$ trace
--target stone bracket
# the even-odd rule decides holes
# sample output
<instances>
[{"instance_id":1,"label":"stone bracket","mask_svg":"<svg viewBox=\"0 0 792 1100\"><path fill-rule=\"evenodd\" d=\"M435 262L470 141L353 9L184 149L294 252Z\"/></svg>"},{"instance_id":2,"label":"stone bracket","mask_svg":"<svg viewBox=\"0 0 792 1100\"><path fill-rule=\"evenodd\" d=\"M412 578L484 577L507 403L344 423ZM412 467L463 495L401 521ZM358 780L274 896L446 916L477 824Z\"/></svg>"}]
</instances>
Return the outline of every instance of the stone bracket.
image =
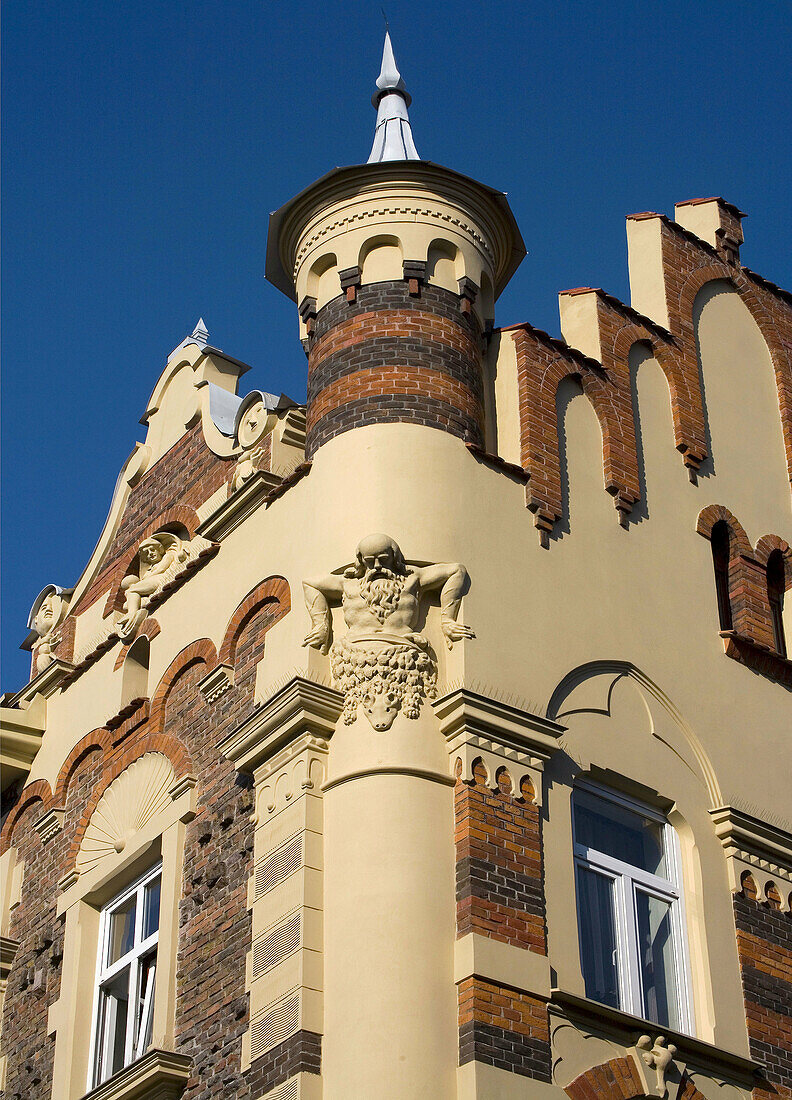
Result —
<instances>
[{"instance_id":1,"label":"stone bracket","mask_svg":"<svg viewBox=\"0 0 792 1100\"><path fill-rule=\"evenodd\" d=\"M766 899L767 888L772 883L786 883L786 889L778 888L782 898L782 908L787 909L790 902L783 900L792 887L792 834L778 827L774 826L732 806L726 805L709 810L717 836L725 851L731 891L738 892L742 889L741 880L746 871L751 874L755 882L760 900Z\"/></svg>"}]
</instances>

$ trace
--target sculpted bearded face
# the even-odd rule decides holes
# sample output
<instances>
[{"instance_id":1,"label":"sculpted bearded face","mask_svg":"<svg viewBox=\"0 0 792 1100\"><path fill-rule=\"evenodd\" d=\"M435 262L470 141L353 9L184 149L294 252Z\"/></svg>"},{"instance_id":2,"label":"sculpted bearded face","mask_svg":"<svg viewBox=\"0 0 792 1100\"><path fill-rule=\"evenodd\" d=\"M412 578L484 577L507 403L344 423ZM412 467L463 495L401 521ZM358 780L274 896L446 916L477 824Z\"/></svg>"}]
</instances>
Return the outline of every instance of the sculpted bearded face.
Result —
<instances>
[{"instance_id":1,"label":"sculpted bearded face","mask_svg":"<svg viewBox=\"0 0 792 1100\"><path fill-rule=\"evenodd\" d=\"M372 535L363 540L358 547L356 555L360 580L360 595L381 623L398 606L406 575L406 571L400 549L394 541L385 535Z\"/></svg>"}]
</instances>

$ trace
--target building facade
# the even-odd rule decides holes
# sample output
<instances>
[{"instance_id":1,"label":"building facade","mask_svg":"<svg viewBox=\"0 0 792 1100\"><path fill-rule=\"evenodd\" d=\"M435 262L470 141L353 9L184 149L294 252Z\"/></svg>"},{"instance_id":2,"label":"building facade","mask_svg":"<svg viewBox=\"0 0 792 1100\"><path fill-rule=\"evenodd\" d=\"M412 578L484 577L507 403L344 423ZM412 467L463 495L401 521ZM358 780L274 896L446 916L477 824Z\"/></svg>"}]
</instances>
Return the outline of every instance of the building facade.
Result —
<instances>
[{"instance_id":1,"label":"building facade","mask_svg":"<svg viewBox=\"0 0 792 1100\"><path fill-rule=\"evenodd\" d=\"M203 321L170 355L145 411L146 436L124 465L97 548L73 587L45 586L28 620L31 680L3 698L2 1080L8 1100L417 1098L591 1100L792 1100L792 824L789 807L792 667L785 593L792 584L792 296L740 264L741 211L718 197L677 204L673 218L647 211L627 219L631 306L588 286L560 294L561 340L527 324L495 328L494 304L525 252L503 193L418 157L408 119L409 100L386 38L370 163L331 171L271 216L266 275L293 300L308 366L306 402L239 387L246 366L212 346Z\"/></svg>"}]
</instances>

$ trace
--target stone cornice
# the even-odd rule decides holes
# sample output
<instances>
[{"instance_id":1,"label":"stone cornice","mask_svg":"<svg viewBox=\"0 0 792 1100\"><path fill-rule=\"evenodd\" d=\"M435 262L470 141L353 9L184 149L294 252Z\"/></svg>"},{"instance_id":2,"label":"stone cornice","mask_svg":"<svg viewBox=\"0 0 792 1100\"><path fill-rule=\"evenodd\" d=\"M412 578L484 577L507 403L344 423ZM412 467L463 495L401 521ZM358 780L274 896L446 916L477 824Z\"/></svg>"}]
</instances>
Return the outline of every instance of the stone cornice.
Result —
<instances>
[{"instance_id":1,"label":"stone cornice","mask_svg":"<svg viewBox=\"0 0 792 1100\"><path fill-rule=\"evenodd\" d=\"M343 695L336 690L296 675L265 701L226 738L217 747L239 770L251 772L279 751L284 745L304 734L326 739L332 736L343 707Z\"/></svg>"},{"instance_id":2,"label":"stone cornice","mask_svg":"<svg viewBox=\"0 0 792 1100\"><path fill-rule=\"evenodd\" d=\"M431 703L451 752L462 743L479 745L517 762L537 764L549 758L558 748L558 740L566 729L556 722L464 688L458 688Z\"/></svg>"},{"instance_id":3,"label":"stone cornice","mask_svg":"<svg viewBox=\"0 0 792 1100\"><path fill-rule=\"evenodd\" d=\"M48 667L31 679L29 683L12 696L9 701L12 705L22 702L31 702L38 693L47 699L60 689L62 682L73 671L73 665L69 663L56 658Z\"/></svg>"},{"instance_id":4,"label":"stone cornice","mask_svg":"<svg viewBox=\"0 0 792 1100\"><path fill-rule=\"evenodd\" d=\"M550 1009L560 1009L569 1020L598 1028L624 1046L631 1046L643 1034L660 1032L677 1047L679 1060L684 1061L691 1070L703 1069L708 1074L739 1082L750 1089L762 1067L751 1059L713 1045L705 1041L643 1019L555 987L550 994Z\"/></svg>"},{"instance_id":5,"label":"stone cornice","mask_svg":"<svg viewBox=\"0 0 792 1100\"><path fill-rule=\"evenodd\" d=\"M0 939L0 981L6 981L19 946L19 942L3 935Z\"/></svg>"},{"instance_id":6,"label":"stone cornice","mask_svg":"<svg viewBox=\"0 0 792 1100\"><path fill-rule=\"evenodd\" d=\"M233 687L235 680L234 669L232 665L224 664L219 664L199 682L198 687L207 702L211 704L217 701Z\"/></svg>"},{"instance_id":7,"label":"stone cornice","mask_svg":"<svg viewBox=\"0 0 792 1100\"><path fill-rule=\"evenodd\" d=\"M146 1054L85 1095L84 1100L175 1100L182 1095L190 1076L193 1060L185 1055L157 1049L150 1049Z\"/></svg>"},{"instance_id":8,"label":"stone cornice","mask_svg":"<svg viewBox=\"0 0 792 1100\"><path fill-rule=\"evenodd\" d=\"M736 856L750 863L757 861L766 870L789 875L792 871L792 834L732 806L722 806L709 811L717 835L728 855Z\"/></svg>"},{"instance_id":9,"label":"stone cornice","mask_svg":"<svg viewBox=\"0 0 792 1100\"><path fill-rule=\"evenodd\" d=\"M282 481L279 476L260 469L247 481L218 506L197 528L198 534L215 542L221 542L261 506L266 503L269 495Z\"/></svg>"}]
</instances>

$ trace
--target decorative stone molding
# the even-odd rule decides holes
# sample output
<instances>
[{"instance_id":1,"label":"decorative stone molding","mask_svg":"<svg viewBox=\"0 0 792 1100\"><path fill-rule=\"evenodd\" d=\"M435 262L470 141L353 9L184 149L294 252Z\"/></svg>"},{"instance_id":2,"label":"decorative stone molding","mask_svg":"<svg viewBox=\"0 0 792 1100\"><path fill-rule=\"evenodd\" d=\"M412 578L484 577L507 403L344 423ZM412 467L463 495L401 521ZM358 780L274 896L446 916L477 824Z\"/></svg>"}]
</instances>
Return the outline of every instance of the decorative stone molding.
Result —
<instances>
[{"instance_id":1,"label":"decorative stone molding","mask_svg":"<svg viewBox=\"0 0 792 1100\"><path fill-rule=\"evenodd\" d=\"M360 705L375 731L388 731L400 709L407 719L417 719L423 700L435 697L437 663L427 639L414 631L418 623L420 598L425 592L439 589L443 632L448 649L457 641L476 637L473 631L458 621L461 599L468 580L466 569L458 563L443 563L425 567L408 567L398 544L387 535L375 534L363 539L357 547L355 564L344 571L304 582L305 600L313 625L303 644L330 653L332 674L344 696L344 722L353 723ZM330 648L332 628L331 603L341 603L348 632Z\"/></svg>"},{"instance_id":2,"label":"decorative stone molding","mask_svg":"<svg viewBox=\"0 0 792 1100\"><path fill-rule=\"evenodd\" d=\"M432 703L448 746L450 771L455 774L459 760L464 779L472 779L475 761L481 760L487 772L487 785L495 788L498 772L504 767L509 774L513 790L519 790L520 780L526 772L530 775L537 804L542 805L542 772L546 761L559 747L558 741L566 728L555 722L464 688L457 688Z\"/></svg>"},{"instance_id":3,"label":"decorative stone molding","mask_svg":"<svg viewBox=\"0 0 792 1100\"><path fill-rule=\"evenodd\" d=\"M41 745L46 723L46 700L40 695L25 710L18 707L0 707L0 766L2 766L4 786L17 779L28 775Z\"/></svg>"},{"instance_id":4,"label":"decorative stone molding","mask_svg":"<svg viewBox=\"0 0 792 1100\"><path fill-rule=\"evenodd\" d=\"M716 833L726 853L730 885L733 892L738 893L742 888L742 877L749 871L754 880L760 900L767 900L767 887L780 880L792 887L792 835L783 829L753 816L732 806L722 806L709 811ZM781 894L790 894L788 889Z\"/></svg>"},{"instance_id":5,"label":"decorative stone molding","mask_svg":"<svg viewBox=\"0 0 792 1100\"><path fill-rule=\"evenodd\" d=\"M678 1048L672 1043L668 1043L664 1035L657 1035L654 1039L645 1033L639 1038L630 1052L637 1068L646 1096L676 1100L686 1066L676 1058Z\"/></svg>"},{"instance_id":6,"label":"decorative stone molding","mask_svg":"<svg viewBox=\"0 0 792 1100\"><path fill-rule=\"evenodd\" d=\"M266 700L226 738L218 746L222 754L232 761L239 770L251 772L276 754L281 748L301 735L312 737L323 742L331 737L342 711L343 698L340 692L300 676L296 676Z\"/></svg>"},{"instance_id":7,"label":"decorative stone molding","mask_svg":"<svg viewBox=\"0 0 792 1100\"><path fill-rule=\"evenodd\" d=\"M6 982L17 951L19 946L19 942L8 937L4 936L0 936L0 984Z\"/></svg>"},{"instance_id":8,"label":"decorative stone molding","mask_svg":"<svg viewBox=\"0 0 792 1100\"><path fill-rule=\"evenodd\" d=\"M65 809L56 807L53 807L38 820L34 823L34 827L39 834L43 842L46 843L53 839L63 829L63 822L65 815Z\"/></svg>"},{"instance_id":9,"label":"decorative stone molding","mask_svg":"<svg viewBox=\"0 0 792 1100\"><path fill-rule=\"evenodd\" d=\"M257 470L207 517L198 527L198 534L217 543L221 542L263 504L267 503L270 493L281 484L282 479L277 475L264 470Z\"/></svg>"},{"instance_id":10,"label":"decorative stone molding","mask_svg":"<svg viewBox=\"0 0 792 1100\"><path fill-rule=\"evenodd\" d=\"M123 851L131 837L145 826L147 822L169 805L172 799L171 790L174 780L173 764L162 753L148 752L134 762L111 783L98 803L85 830L75 863L78 875L90 870L108 856Z\"/></svg>"},{"instance_id":11,"label":"decorative stone molding","mask_svg":"<svg viewBox=\"0 0 792 1100\"><path fill-rule=\"evenodd\" d=\"M234 666L219 664L199 682L198 687L208 704L214 704L234 686Z\"/></svg>"},{"instance_id":12,"label":"decorative stone molding","mask_svg":"<svg viewBox=\"0 0 792 1100\"><path fill-rule=\"evenodd\" d=\"M648 1028L656 1029L657 1025L621 1011L555 987L551 992L550 1011L554 1029L565 1021L599 1041L591 1047L601 1057L601 1043L616 1044L626 1053L634 1053L641 1038L645 1036ZM709 1078L727 1081L749 1091L754 1087L756 1074L761 1068L755 1061L683 1033L665 1027L663 1034L666 1046L672 1044L676 1049L674 1060L681 1070L687 1068L687 1074L700 1070ZM644 1062L644 1069L649 1071L647 1082L651 1087L645 1095L658 1097L656 1072ZM554 1066L554 1079L563 1079ZM636 1068L640 1059L634 1057Z\"/></svg>"},{"instance_id":13,"label":"decorative stone molding","mask_svg":"<svg viewBox=\"0 0 792 1100\"><path fill-rule=\"evenodd\" d=\"M107 1081L91 1090L83 1100L177 1100L182 1096L191 1074L192 1059L187 1055L151 1048L144 1056L115 1074Z\"/></svg>"},{"instance_id":14,"label":"decorative stone molding","mask_svg":"<svg viewBox=\"0 0 792 1100\"><path fill-rule=\"evenodd\" d=\"M34 677L28 684L9 699L9 703L13 706L22 703L29 704L35 699L36 695L40 695L47 699L59 691L73 671L74 665L56 658L52 663Z\"/></svg>"}]
</instances>

